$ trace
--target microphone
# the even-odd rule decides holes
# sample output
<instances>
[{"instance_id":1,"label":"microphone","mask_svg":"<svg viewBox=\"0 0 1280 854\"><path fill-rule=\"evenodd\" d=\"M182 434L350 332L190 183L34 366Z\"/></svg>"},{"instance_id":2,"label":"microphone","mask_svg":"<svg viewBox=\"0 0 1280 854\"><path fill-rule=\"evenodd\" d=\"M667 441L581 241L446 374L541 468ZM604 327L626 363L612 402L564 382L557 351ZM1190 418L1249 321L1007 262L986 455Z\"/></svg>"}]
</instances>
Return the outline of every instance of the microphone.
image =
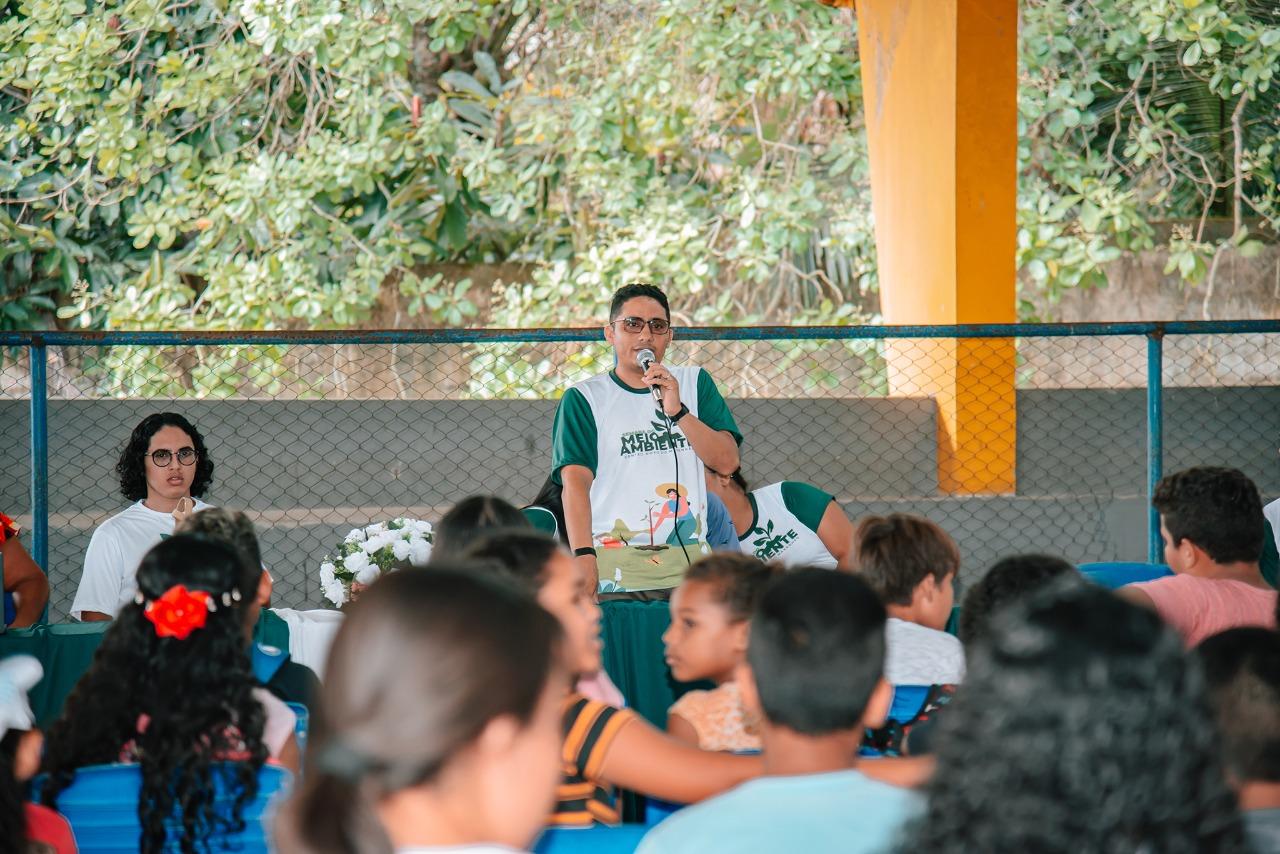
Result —
<instances>
[{"instance_id":1,"label":"microphone","mask_svg":"<svg viewBox=\"0 0 1280 854\"><path fill-rule=\"evenodd\" d=\"M647 348L639 351L636 357L637 364L643 371L647 373L652 365L656 362L656 356L652 350ZM650 390L655 401L661 406L662 400L662 392L660 387L651 385Z\"/></svg>"}]
</instances>

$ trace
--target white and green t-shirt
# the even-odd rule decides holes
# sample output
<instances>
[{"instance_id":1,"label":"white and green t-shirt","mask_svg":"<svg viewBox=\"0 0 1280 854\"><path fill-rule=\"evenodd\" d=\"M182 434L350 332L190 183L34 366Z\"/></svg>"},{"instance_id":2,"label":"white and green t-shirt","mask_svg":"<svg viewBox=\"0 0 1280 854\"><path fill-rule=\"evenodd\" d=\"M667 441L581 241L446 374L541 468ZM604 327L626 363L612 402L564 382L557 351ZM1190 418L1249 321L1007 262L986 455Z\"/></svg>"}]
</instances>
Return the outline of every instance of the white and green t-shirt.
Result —
<instances>
[{"instance_id":1,"label":"white and green t-shirt","mask_svg":"<svg viewBox=\"0 0 1280 854\"><path fill-rule=\"evenodd\" d=\"M835 568L838 562L818 537L817 530L829 504L834 500L833 496L811 485L798 482L780 482L751 491L748 496L753 512L752 521L746 533L738 535L741 552L754 555L764 561L781 561L785 567L804 566Z\"/></svg>"},{"instance_id":2,"label":"white and green t-shirt","mask_svg":"<svg viewBox=\"0 0 1280 854\"><path fill-rule=\"evenodd\" d=\"M628 387L612 371L581 382L567 390L555 415L552 446L552 476L560 483L560 469L567 465L583 465L595 474L590 493L593 538L601 580L601 592L664 589L678 586L688 563L706 553L706 488L703 465L677 423L668 433L668 424L648 390ZM668 367L681 388L681 399L695 417L713 429L730 432L740 444L742 439L731 413L713 380L699 367Z\"/></svg>"}]
</instances>

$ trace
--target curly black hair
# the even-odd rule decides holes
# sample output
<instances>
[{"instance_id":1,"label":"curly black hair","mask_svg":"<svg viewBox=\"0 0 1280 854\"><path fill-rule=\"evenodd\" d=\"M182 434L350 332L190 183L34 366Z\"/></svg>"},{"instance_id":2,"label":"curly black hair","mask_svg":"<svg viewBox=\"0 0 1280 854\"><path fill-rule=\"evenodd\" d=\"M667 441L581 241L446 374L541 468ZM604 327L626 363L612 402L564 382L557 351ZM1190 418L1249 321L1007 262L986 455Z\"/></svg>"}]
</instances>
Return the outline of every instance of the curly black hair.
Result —
<instances>
[{"instance_id":1,"label":"curly black hair","mask_svg":"<svg viewBox=\"0 0 1280 854\"><path fill-rule=\"evenodd\" d=\"M986 573L965 595L959 618L958 635L962 643L967 647L985 635L995 614L1014 602L1042 587L1052 579L1064 574L1072 574L1078 572L1073 565L1061 558L1043 554L1026 554L1003 558L991 567Z\"/></svg>"},{"instance_id":2,"label":"curly black hair","mask_svg":"<svg viewBox=\"0 0 1280 854\"><path fill-rule=\"evenodd\" d=\"M252 693L256 684L245 645L240 609L220 606L208 614L207 623L184 639L158 636L142 605L130 602L107 631L88 671L72 690L60 718L49 731L43 769L48 773L43 801L55 809L57 795L72 782L77 768L118 761L123 747L132 741L140 758L142 782L138 805L142 852L158 852L166 847L166 819L181 817L180 851L191 852L207 847L209 837L243 830L242 812L258 794L257 774L269 754L262 738L266 712ZM213 594L215 602L236 588L242 572L240 556L229 546L200 534L178 534L156 545L143 559L136 576L140 592L151 602L177 583ZM215 808L218 781L238 792L230 816ZM150 719L144 729L138 726L142 715Z\"/></svg>"},{"instance_id":3,"label":"curly black hair","mask_svg":"<svg viewBox=\"0 0 1280 854\"><path fill-rule=\"evenodd\" d=\"M115 469L120 481L121 492L126 499L133 501L145 499L147 494L145 461L151 438L162 428L168 426L177 427L188 434L198 455L196 470L191 489L191 496L201 497L212 482L214 466L200 433L185 417L172 411L149 415L139 423L122 449Z\"/></svg>"},{"instance_id":4,"label":"curly black hair","mask_svg":"<svg viewBox=\"0 0 1280 854\"><path fill-rule=\"evenodd\" d=\"M967 678L938 724L937 769L926 788L927 810L906 828L901 851L1064 852L1222 852L1245 850L1242 824L1218 757L1219 745L1201 671L1185 658L1181 639L1155 615L1079 578L1066 576L997 615L987 636L972 649Z\"/></svg>"}]
</instances>

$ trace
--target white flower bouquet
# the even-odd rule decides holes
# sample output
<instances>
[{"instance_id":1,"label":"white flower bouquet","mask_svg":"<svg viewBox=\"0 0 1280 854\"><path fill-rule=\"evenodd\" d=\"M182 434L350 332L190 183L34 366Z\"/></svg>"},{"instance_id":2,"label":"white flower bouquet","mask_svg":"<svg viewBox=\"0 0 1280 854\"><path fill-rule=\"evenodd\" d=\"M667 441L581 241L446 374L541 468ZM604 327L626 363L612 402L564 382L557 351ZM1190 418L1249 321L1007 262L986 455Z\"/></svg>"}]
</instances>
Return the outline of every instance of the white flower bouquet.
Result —
<instances>
[{"instance_id":1,"label":"white flower bouquet","mask_svg":"<svg viewBox=\"0 0 1280 854\"><path fill-rule=\"evenodd\" d=\"M364 586L371 584L384 573L407 566L424 567L430 559L433 540L433 530L430 523L419 520L399 518L388 522L381 522L354 529L345 537L335 556L326 556L320 567L320 587L324 597L336 607L341 607L352 600L352 584Z\"/></svg>"}]
</instances>

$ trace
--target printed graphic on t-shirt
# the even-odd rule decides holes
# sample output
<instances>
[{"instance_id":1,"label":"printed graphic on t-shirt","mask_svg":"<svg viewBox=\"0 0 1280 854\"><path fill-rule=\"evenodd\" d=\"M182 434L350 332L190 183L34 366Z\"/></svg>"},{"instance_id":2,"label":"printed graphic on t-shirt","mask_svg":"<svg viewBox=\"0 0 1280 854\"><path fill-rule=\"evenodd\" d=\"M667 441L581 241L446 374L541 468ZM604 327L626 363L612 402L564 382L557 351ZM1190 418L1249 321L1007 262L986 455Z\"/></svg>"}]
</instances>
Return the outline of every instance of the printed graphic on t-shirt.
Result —
<instances>
[{"instance_id":1,"label":"printed graphic on t-shirt","mask_svg":"<svg viewBox=\"0 0 1280 854\"><path fill-rule=\"evenodd\" d=\"M669 584L671 569L666 551L673 549L682 559L686 550L692 560L703 553L703 526L699 515L695 514L688 501L688 490L685 485L667 482L653 485L652 497L644 501L644 517L627 520L617 518L611 531L597 537L598 555L603 554L607 563L614 565L613 579L602 577L600 592L617 592L640 589L651 589L650 585Z\"/></svg>"},{"instance_id":2,"label":"printed graphic on t-shirt","mask_svg":"<svg viewBox=\"0 0 1280 854\"><path fill-rule=\"evenodd\" d=\"M658 453L671 453L673 449L677 451L692 447L681 432L670 430L661 410L655 410L650 430L633 431L622 434L620 441L621 450L620 455L623 459Z\"/></svg>"},{"instance_id":3,"label":"printed graphic on t-shirt","mask_svg":"<svg viewBox=\"0 0 1280 854\"><path fill-rule=\"evenodd\" d=\"M776 558L798 539L799 533L793 528L789 528L784 532L780 530L775 531L774 522L770 519L763 527L757 526L752 528L750 532L754 555L762 561L769 561Z\"/></svg>"}]
</instances>

